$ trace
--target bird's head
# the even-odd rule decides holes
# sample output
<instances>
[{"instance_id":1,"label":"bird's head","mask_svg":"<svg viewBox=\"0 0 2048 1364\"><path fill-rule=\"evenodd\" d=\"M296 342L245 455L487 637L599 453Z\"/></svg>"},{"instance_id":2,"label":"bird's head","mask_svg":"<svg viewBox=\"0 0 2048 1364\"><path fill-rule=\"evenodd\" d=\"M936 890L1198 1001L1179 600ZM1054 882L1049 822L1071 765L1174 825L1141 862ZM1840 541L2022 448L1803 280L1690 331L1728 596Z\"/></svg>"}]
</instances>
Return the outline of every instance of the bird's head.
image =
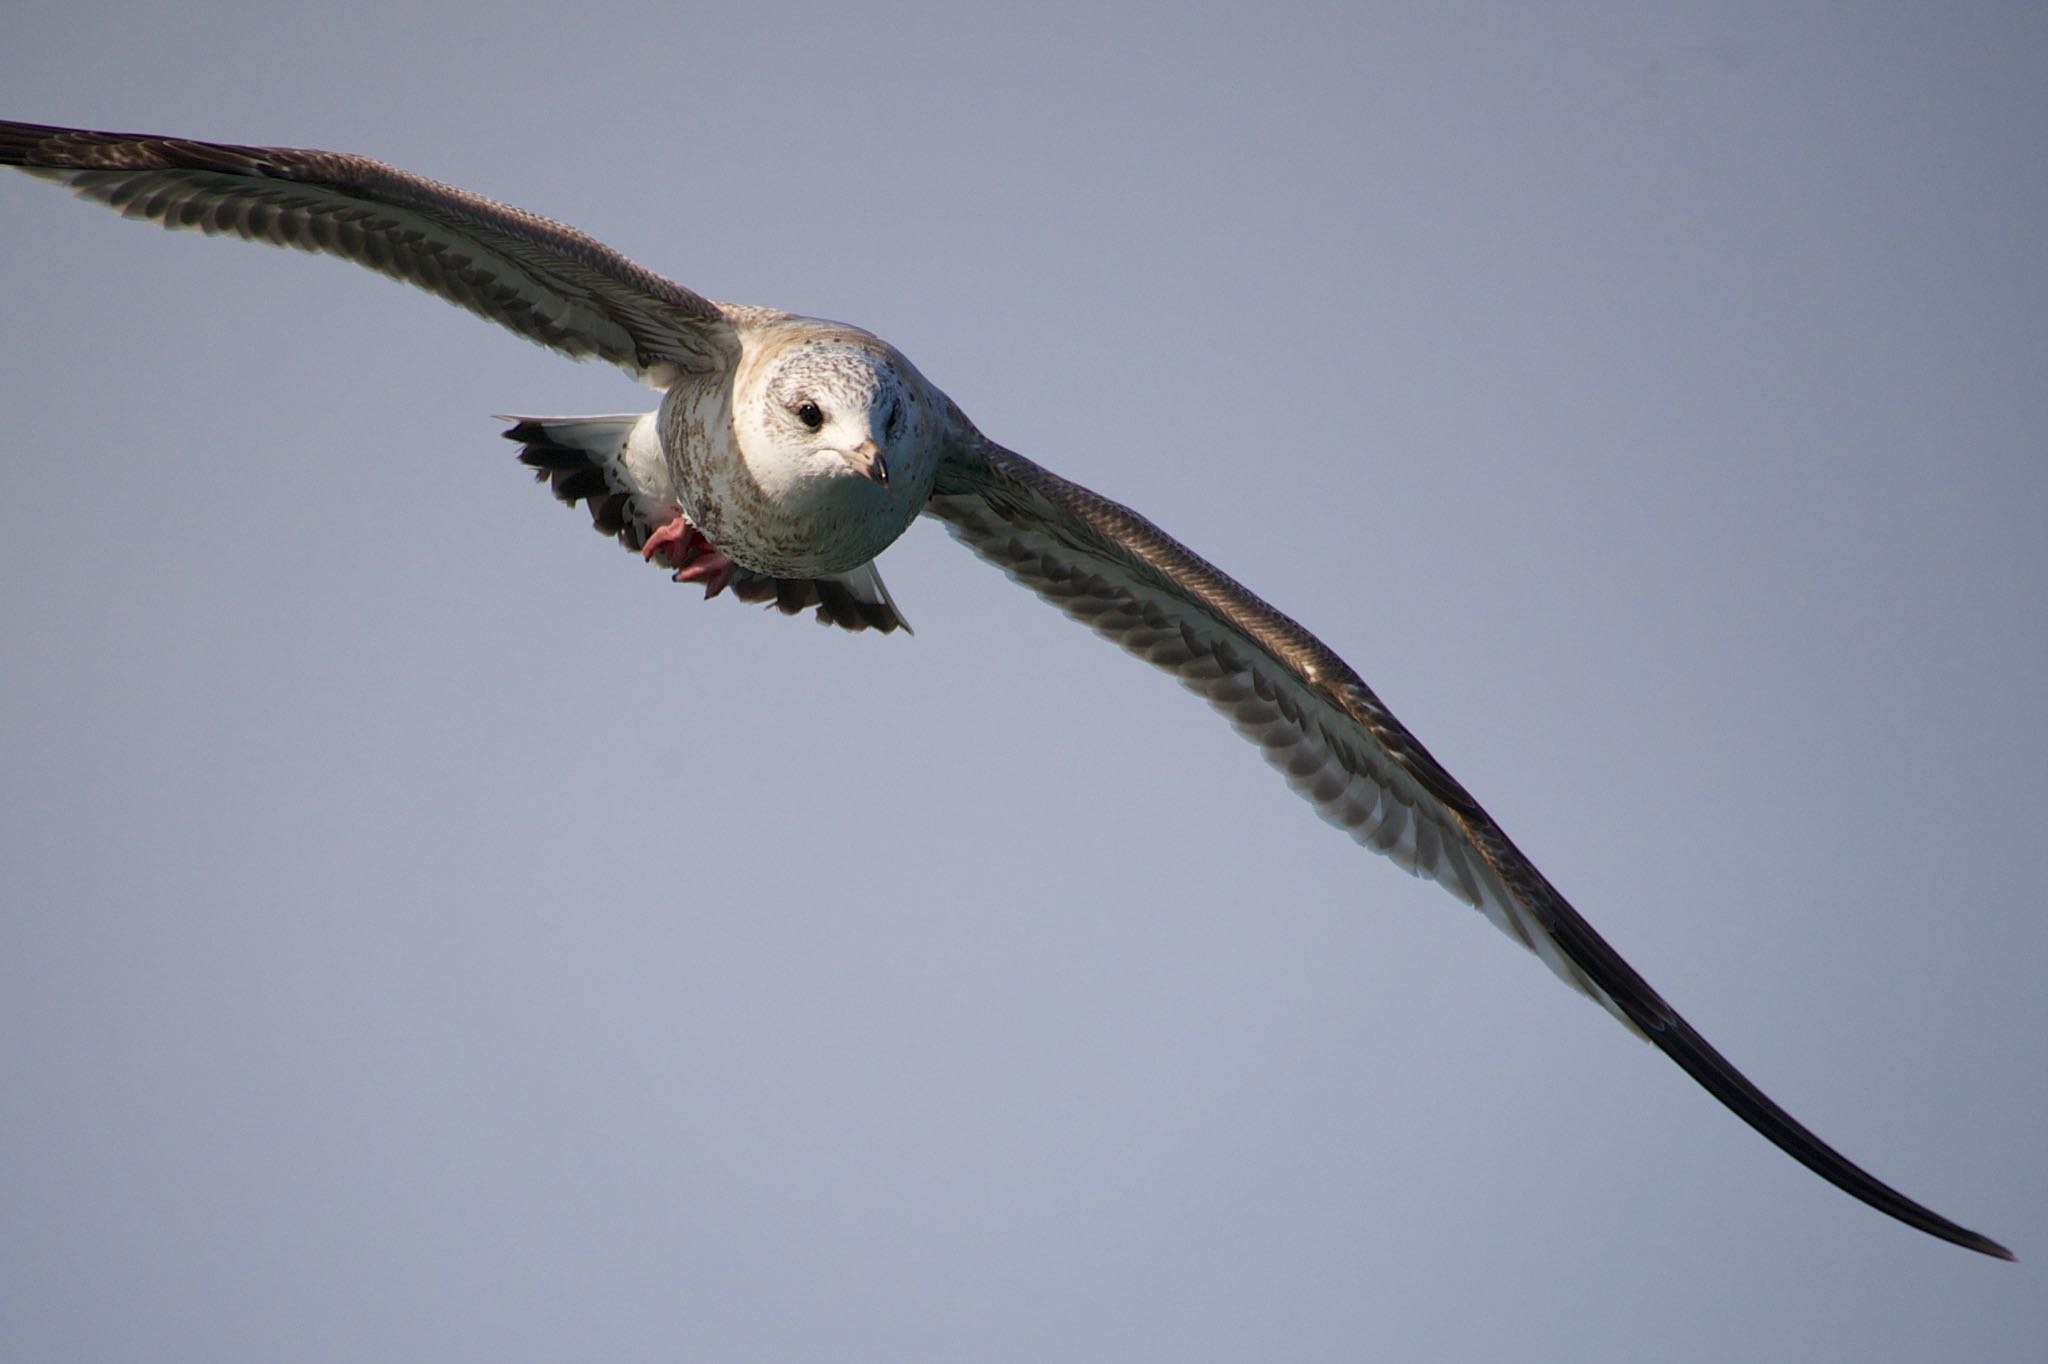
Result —
<instances>
[{"instance_id":1,"label":"bird's head","mask_svg":"<svg viewBox=\"0 0 2048 1364\"><path fill-rule=\"evenodd\" d=\"M927 463L920 386L892 350L870 336L849 331L794 339L766 361L755 400L741 404L758 428L751 434L798 478L838 481L852 476L888 493L901 483L924 484L922 489L905 489L921 501L930 486L920 466Z\"/></svg>"}]
</instances>

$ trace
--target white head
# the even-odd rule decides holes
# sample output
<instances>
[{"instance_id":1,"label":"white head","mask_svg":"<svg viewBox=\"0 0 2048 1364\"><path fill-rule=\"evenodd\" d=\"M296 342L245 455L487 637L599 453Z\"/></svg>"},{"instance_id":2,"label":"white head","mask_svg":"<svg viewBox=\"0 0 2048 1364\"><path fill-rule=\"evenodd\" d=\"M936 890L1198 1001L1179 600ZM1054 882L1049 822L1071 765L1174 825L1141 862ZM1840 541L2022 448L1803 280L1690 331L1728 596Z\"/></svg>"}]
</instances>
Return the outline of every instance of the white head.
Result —
<instances>
[{"instance_id":1,"label":"white head","mask_svg":"<svg viewBox=\"0 0 2048 1364\"><path fill-rule=\"evenodd\" d=\"M795 493L798 485L814 485L817 492L850 479L866 484L882 502L904 493L920 506L929 492L932 461L923 438L930 405L913 370L884 343L852 328L803 332L761 352L759 365L741 367L738 411L741 439L756 478L772 492ZM837 497L861 497L843 487L833 490Z\"/></svg>"},{"instance_id":2,"label":"white head","mask_svg":"<svg viewBox=\"0 0 2048 1364\"><path fill-rule=\"evenodd\" d=\"M728 408L723 392L677 385L664 405L663 441L683 507L711 542L748 568L788 577L846 572L866 562L892 542L922 511L937 480L945 443L945 403L898 352L859 328L789 317L742 330L742 357L733 377ZM738 449L691 432L697 421L729 423Z\"/></svg>"}]
</instances>

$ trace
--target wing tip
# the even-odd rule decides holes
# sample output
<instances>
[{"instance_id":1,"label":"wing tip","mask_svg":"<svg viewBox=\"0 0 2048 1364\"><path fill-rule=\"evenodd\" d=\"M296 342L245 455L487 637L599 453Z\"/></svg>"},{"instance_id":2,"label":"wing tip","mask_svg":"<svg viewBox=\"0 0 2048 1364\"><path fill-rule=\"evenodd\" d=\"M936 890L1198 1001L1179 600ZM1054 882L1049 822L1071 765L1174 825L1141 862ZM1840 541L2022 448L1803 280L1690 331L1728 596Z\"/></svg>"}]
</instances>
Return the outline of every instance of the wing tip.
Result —
<instances>
[{"instance_id":1,"label":"wing tip","mask_svg":"<svg viewBox=\"0 0 2048 1364\"><path fill-rule=\"evenodd\" d=\"M1956 1228L1961 1235L1949 1238L1957 1245L2005 1262L2017 1263L2018 1257L2007 1247L1989 1238L1963 1228Z\"/></svg>"}]
</instances>

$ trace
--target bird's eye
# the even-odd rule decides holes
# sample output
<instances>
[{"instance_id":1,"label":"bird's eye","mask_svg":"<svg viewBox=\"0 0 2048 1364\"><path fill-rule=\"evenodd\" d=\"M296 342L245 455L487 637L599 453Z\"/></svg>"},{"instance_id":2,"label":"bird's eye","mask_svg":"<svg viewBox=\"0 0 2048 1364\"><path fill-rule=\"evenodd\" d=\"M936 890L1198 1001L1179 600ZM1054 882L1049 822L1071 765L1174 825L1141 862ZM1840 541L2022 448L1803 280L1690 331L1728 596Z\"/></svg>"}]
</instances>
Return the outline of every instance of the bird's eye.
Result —
<instances>
[{"instance_id":1,"label":"bird's eye","mask_svg":"<svg viewBox=\"0 0 2048 1364\"><path fill-rule=\"evenodd\" d=\"M809 430L816 431L820 429L824 420L824 414L818 404L813 401L805 400L797 405L795 412L799 419Z\"/></svg>"}]
</instances>

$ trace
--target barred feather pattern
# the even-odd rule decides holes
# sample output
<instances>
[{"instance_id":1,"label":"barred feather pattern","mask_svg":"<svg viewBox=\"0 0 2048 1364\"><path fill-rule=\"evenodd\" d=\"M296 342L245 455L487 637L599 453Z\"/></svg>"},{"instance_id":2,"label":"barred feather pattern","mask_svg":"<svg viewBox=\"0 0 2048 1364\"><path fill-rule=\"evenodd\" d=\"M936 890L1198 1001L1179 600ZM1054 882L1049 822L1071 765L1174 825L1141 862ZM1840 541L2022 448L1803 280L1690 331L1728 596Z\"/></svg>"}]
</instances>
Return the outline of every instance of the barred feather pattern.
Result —
<instances>
[{"instance_id":1,"label":"barred feather pattern","mask_svg":"<svg viewBox=\"0 0 2048 1364\"><path fill-rule=\"evenodd\" d=\"M969 548L1069 615L1181 681L1227 717L1328 821L1411 872L1437 881L1542 959L1553 971L1663 1053L1731 1111L1800 1163L1853 1196L1921 1230L1989 1255L2011 1259L2007 1249L1908 1198L1841 1155L1748 1080L1613 950L1343 661L1313 635L1135 513L993 444L966 425L929 508Z\"/></svg>"},{"instance_id":2,"label":"barred feather pattern","mask_svg":"<svg viewBox=\"0 0 2048 1364\"><path fill-rule=\"evenodd\" d=\"M1134 512L1054 475L1007 450L986 443L942 481L929 509L964 544L1071 617L1173 677L1224 715L1324 820L1413 874L1433 879L1543 960L1561 979L1606 1007L1632 1031L1639 1026L1568 957L1472 842L1465 818L1480 809L1339 658L1304 630Z\"/></svg>"},{"instance_id":3,"label":"barred feather pattern","mask_svg":"<svg viewBox=\"0 0 2048 1364\"><path fill-rule=\"evenodd\" d=\"M1985 1254L2011 1259L2009 1250L1901 1195L1830 1148L1738 1072L1593 930L1473 799L1325 644L1138 515L989 442L935 389L945 419L917 453L941 463L928 509L971 549L1073 617L1180 680L1223 713L1327 820L1413 873L1437 880L1661 1051L1745 1122L1821 1177L1908 1225ZM140 219L342 256L424 288L567 355L605 358L657 388L730 382L757 329L792 321L843 337L849 329L703 299L565 226L365 158L0 122L0 165L17 165ZM657 445L641 449L635 437L606 453L605 439L525 440L583 422L627 419L540 419L547 432L514 431L537 473L563 501L588 503L598 528L636 546L672 513L673 491ZM892 628L832 596L826 580L743 580L735 594L795 612L811 607L848 628ZM871 561L835 580L900 623Z\"/></svg>"},{"instance_id":4,"label":"barred feather pattern","mask_svg":"<svg viewBox=\"0 0 2048 1364\"><path fill-rule=\"evenodd\" d=\"M131 218L340 257L421 288L563 354L603 359L660 388L682 373L727 370L738 360L739 344L731 317L714 304L566 225L365 157L321 151L240 146L9 123L0 125L0 162L60 183Z\"/></svg>"}]
</instances>

